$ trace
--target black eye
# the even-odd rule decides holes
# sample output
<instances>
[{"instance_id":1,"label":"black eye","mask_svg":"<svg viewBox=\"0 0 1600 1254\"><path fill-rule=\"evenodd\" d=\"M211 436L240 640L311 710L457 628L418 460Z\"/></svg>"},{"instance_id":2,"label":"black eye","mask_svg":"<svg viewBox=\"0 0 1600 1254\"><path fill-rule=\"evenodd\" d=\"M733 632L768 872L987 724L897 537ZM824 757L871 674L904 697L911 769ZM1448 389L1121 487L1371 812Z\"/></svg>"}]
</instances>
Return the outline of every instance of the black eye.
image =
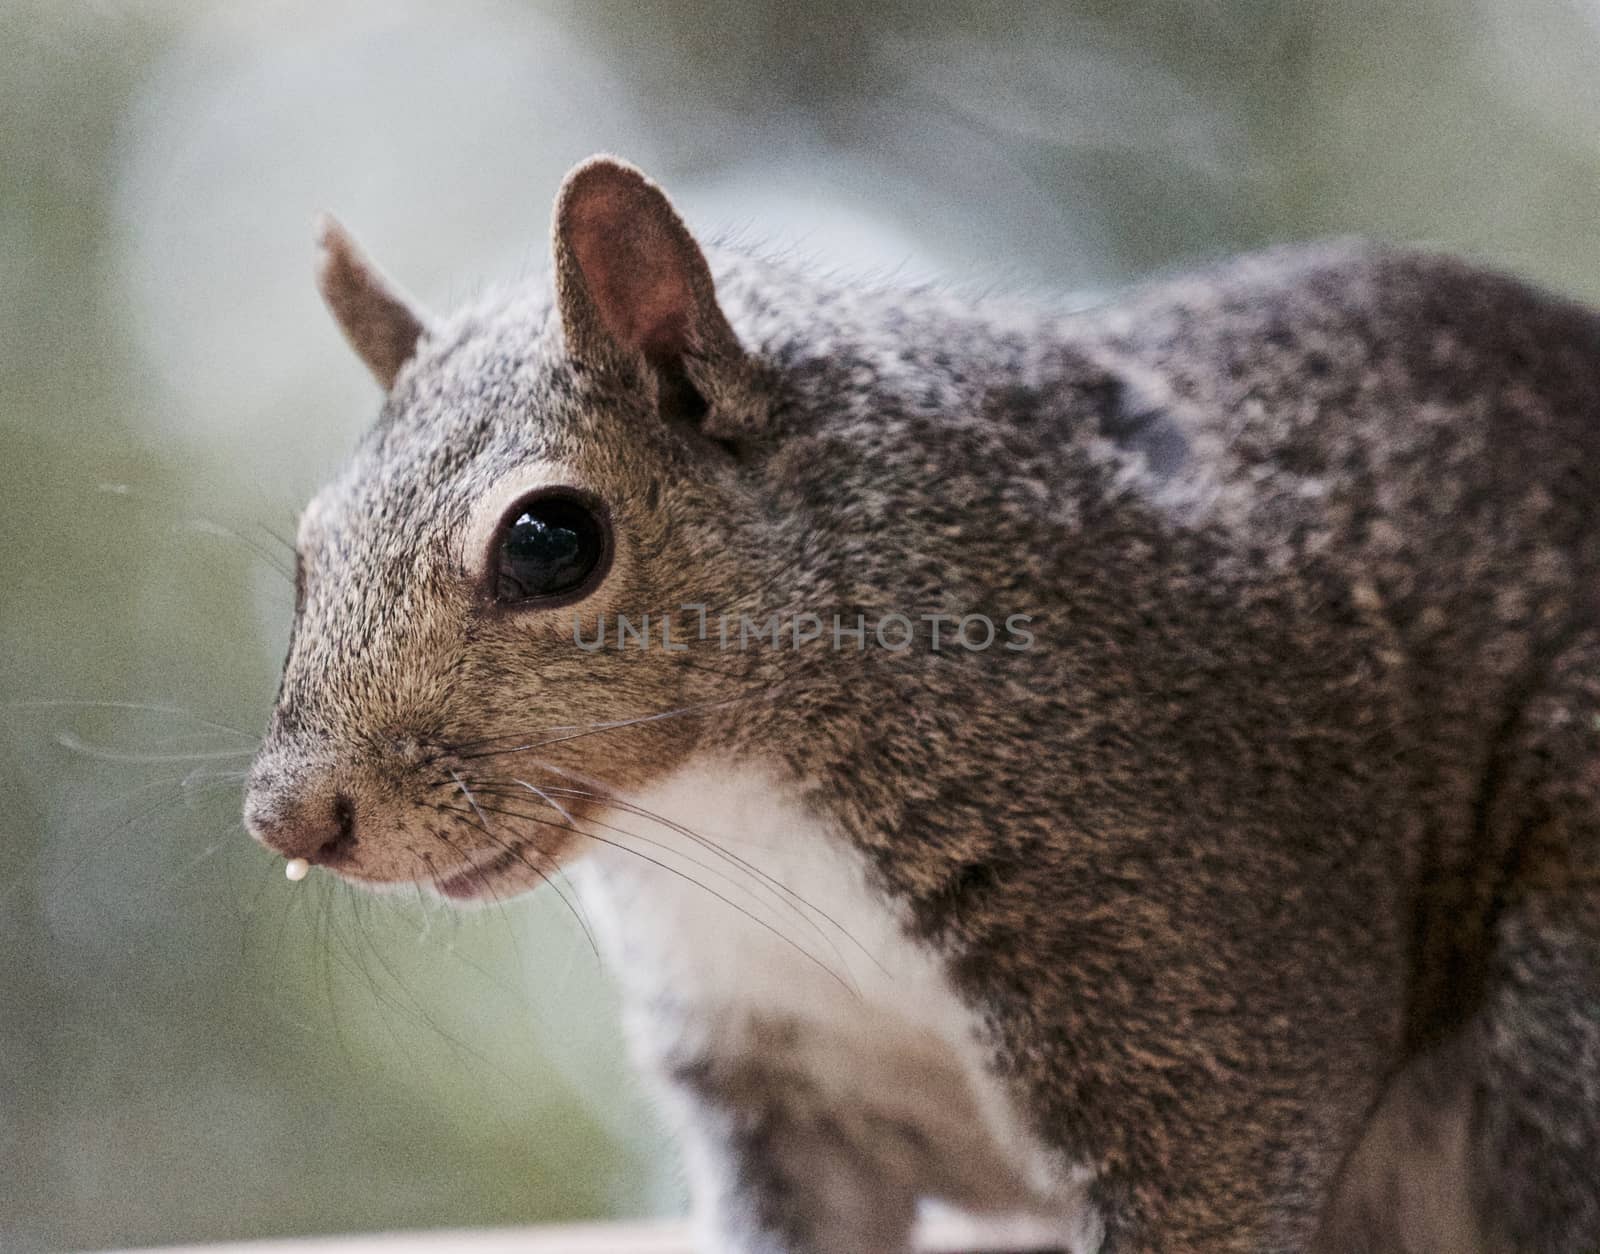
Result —
<instances>
[{"instance_id":1,"label":"black eye","mask_svg":"<svg viewBox=\"0 0 1600 1254\"><path fill-rule=\"evenodd\" d=\"M588 586L607 555L607 529L594 508L567 492L546 490L520 503L506 515L493 542L491 555L496 600L508 604L573 595Z\"/></svg>"}]
</instances>

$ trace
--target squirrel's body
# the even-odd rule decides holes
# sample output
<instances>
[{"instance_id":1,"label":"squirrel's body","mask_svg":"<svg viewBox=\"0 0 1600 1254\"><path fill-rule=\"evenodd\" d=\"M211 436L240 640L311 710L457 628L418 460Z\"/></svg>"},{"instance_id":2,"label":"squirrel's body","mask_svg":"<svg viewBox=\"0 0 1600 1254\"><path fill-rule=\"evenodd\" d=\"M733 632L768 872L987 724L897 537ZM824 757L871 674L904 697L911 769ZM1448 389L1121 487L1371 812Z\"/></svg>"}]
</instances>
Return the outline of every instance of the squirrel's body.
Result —
<instances>
[{"instance_id":1,"label":"squirrel's body","mask_svg":"<svg viewBox=\"0 0 1600 1254\"><path fill-rule=\"evenodd\" d=\"M532 886L549 863L592 847L587 894L622 970L637 1043L673 1095L712 1232L738 1252L895 1251L919 1197L1039 1215L1078 1249L1126 1251L1461 1251L1587 1254L1600 1235L1600 317L1446 258L1350 245L1268 254L1073 315L960 302L949 294L835 287L729 254L709 273L653 187L603 161L575 174L557 220L557 292L514 291L433 330L383 319L399 307L336 238L334 308L391 391L383 419L301 528L307 587L273 730L252 791L251 824L272 843L360 878L433 880L450 897ZM615 551L575 606L482 605L480 566L529 492L554 482L603 501ZM915 641L733 647L679 628L683 649L575 648L572 615L670 613L690 604L749 621L911 618ZM1027 647L933 647L927 615L1026 616Z\"/></svg>"}]
</instances>

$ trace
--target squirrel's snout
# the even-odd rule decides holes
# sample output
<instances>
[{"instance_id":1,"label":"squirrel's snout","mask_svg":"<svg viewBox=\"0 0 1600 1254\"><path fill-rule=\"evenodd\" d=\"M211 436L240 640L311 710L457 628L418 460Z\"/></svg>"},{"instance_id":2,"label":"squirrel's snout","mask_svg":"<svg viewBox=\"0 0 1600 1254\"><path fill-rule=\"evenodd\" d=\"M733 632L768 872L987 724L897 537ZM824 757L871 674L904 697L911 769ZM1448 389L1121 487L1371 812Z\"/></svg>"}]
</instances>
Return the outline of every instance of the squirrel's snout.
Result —
<instances>
[{"instance_id":1,"label":"squirrel's snout","mask_svg":"<svg viewBox=\"0 0 1600 1254\"><path fill-rule=\"evenodd\" d=\"M301 858L316 865L335 865L348 859L357 843L355 807L347 792L334 788L289 789L256 784L251 787L245 810L246 825L258 841L289 859Z\"/></svg>"}]
</instances>

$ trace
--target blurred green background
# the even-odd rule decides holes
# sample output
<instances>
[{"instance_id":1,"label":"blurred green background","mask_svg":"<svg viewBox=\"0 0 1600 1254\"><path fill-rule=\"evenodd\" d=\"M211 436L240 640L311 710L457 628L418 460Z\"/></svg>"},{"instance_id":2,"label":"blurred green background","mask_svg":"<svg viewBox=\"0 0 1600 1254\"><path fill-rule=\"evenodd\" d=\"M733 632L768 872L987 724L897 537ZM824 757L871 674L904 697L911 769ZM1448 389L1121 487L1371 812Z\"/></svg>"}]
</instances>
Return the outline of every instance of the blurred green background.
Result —
<instances>
[{"instance_id":1,"label":"blurred green background","mask_svg":"<svg viewBox=\"0 0 1600 1254\"><path fill-rule=\"evenodd\" d=\"M349 894L321 877L294 888L238 826L238 774L270 702L291 612L283 546L300 504L375 411L376 393L316 302L309 275L311 214L333 208L424 301L444 308L490 279L542 268L549 201L564 168L596 149L626 154L665 181L697 227L794 250L844 272L893 270L1024 291L1092 289L1262 242L1354 231L1452 246L1587 298L1600 298L1600 4L1594 0L1002 3L591 0L320 3L3 1L0 10L0 1080L0 1250L47 1250L261 1235L665 1213L682 1205L672 1154L622 1061L613 992L580 931L552 898L471 915Z\"/></svg>"}]
</instances>

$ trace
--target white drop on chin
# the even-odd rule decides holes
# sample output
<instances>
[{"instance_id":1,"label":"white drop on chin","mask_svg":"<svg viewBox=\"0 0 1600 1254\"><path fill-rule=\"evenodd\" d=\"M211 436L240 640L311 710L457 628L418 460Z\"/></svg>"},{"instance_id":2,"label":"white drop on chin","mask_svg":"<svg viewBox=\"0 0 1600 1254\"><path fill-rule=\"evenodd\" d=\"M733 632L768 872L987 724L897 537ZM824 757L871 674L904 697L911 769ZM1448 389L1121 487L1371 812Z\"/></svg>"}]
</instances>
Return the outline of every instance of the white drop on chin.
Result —
<instances>
[{"instance_id":1,"label":"white drop on chin","mask_svg":"<svg viewBox=\"0 0 1600 1254\"><path fill-rule=\"evenodd\" d=\"M303 858L296 858L288 861L285 867L285 876L291 881L298 882L306 877L310 868L309 862Z\"/></svg>"}]
</instances>

